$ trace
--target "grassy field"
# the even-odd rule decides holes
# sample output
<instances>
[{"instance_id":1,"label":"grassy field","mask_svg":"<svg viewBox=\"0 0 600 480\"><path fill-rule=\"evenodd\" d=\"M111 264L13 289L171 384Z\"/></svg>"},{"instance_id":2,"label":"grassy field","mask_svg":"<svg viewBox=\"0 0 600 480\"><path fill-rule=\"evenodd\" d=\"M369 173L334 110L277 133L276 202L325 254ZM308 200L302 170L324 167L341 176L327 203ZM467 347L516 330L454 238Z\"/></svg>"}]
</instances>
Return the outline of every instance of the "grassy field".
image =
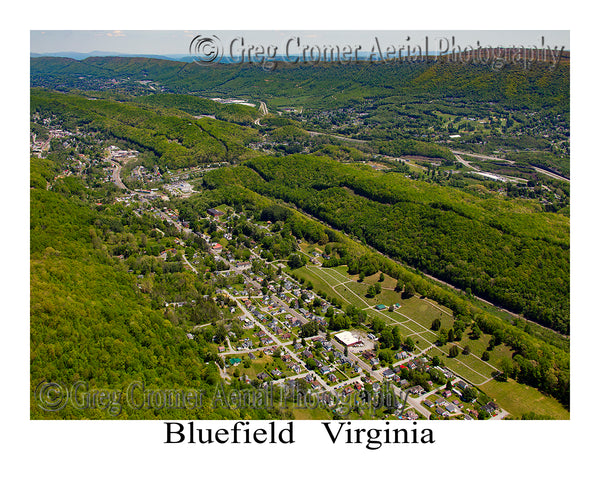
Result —
<instances>
[{"instance_id":1,"label":"grassy field","mask_svg":"<svg viewBox=\"0 0 600 480\"><path fill-rule=\"evenodd\" d=\"M413 332L402 324L400 323L396 323L392 322L389 318L383 315L382 313L375 310L369 310L368 315L374 318L380 318L385 321L388 325L398 326L402 335L407 336L412 334L415 332Z\"/></svg>"},{"instance_id":2,"label":"grassy field","mask_svg":"<svg viewBox=\"0 0 600 480\"><path fill-rule=\"evenodd\" d=\"M365 278L363 282L358 282L358 274L351 277L347 276L347 267L324 268L311 266L306 266L294 271L297 275L313 284L314 290L321 291L330 296L335 296L341 300L344 306L351 304L363 309L368 309L368 316L382 319L391 325L398 325L402 334L411 337L416 341L421 340L420 348L424 348L437 339L437 334L428 330L432 322L436 318L440 319L443 328L449 329L452 325L452 317L447 308L441 307L433 302L415 296L407 299L402 299L400 293L390 289L384 290L373 298L367 298L366 293L369 285L378 281L379 273ZM393 312L385 311L378 311L370 307L380 304L388 305L400 303L401 307ZM384 284L388 289L395 285L393 279L384 275Z\"/></svg>"},{"instance_id":3,"label":"grassy field","mask_svg":"<svg viewBox=\"0 0 600 480\"><path fill-rule=\"evenodd\" d=\"M355 301L359 302L355 305L364 307L377 305L380 302L376 301L376 297L372 298L367 298L366 296L368 285L361 283L354 282L346 284L342 286L346 288L355 295L349 294L349 298L353 298L360 297Z\"/></svg>"},{"instance_id":4,"label":"grassy field","mask_svg":"<svg viewBox=\"0 0 600 480\"><path fill-rule=\"evenodd\" d=\"M466 381L475 385L483 383L491 377L485 376L482 371L481 374L469 364L467 359L463 358L467 356L460 355L455 358L451 358L447 357L447 352L446 352L438 347L433 347L428 353L432 356L437 356L443 359L445 365L466 380Z\"/></svg>"},{"instance_id":5,"label":"grassy field","mask_svg":"<svg viewBox=\"0 0 600 480\"><path fill-rule=\"evenodd\" d=\"M259 346L260 346L260 339L255 333L253 329L245 329L244 331L244 335L234 341L231 340L231 343L234 348L241 345L243 339L248 338L253 342L253 347L255 348Z\"/></svg>"},{"instance_id":6,"label":"grassy field","mask_svg":"<svg viewBox=\"0 0 600 480\"><path fill-rule=\"evenodd\" d=\"M453 317L446 307L441 307L431 300L427 301L416 296L406 299L400 301L401 306L398 310L398 313L405 315L421 325L421 326L429 330L434 319L439 319L441 323L441 328L450 329L453 323Z\"/></svg>"},{"instance_id":7,"label":"grassy field","mask_svg":"<svg viewBox=\"0 0 600 480\"><path fill-rule=\"evenodd\" d=\"M420 333L419 336L432 343L436 343L434 342L436 341L438 336L435 332L430 331L427 331Z\"/></svg>"},{"instance_id":8,"label":"grassy field","mask_svg":"<svg viewBox=\"0 0 600 480\"><path fill-rule=\"evenodd\" d=\"M498 382L493 380L479 387L486 394L497 402L515 418L519 418L523 413L534 412L540 415L546 415L555 419L570 419L570 413L556 400L544 395L534 388L520 384L510 378L507 382Z\"/></svg>"},{"instance_id":9,"label":"grassy field","mask_svg":"<svg viewBox=\"0 0 600 480\"><path fill-rule=\"evenodd\" d=\"M345 266L339 266L341 267L329 268L322 268L322 270L326 271L329 275L337 279L340 283L344 282L348 282L350 279L348 275L347 274L347 267Z\"/></svg>"},{"instance_id":10,"label":"grassy field","mask_svg":"<svg viewBox=\"0 0 600 480\"><path fill-rule=\"evenodd\" d=\"M415 333L419 333L419 334L425 330L422 326L415 322L411 320L407 321L402 322L402 325L411 330Z\"/></svg>"},{"instance_id":11,"label":"grassy field","mask_svg":"<svg viewBox=\"0 0 600 480\"><path fill-rule=\"evenodd\" d=\"M485 350L487 350L488 345L491 338L491 335L482 334L480 338L476 340L470 339L468 335L464 333L462 340L458 343L461 349L468 345L472 354L480 358ZM509 347L503 344L498 346L497 346L492 350L488 352L490 359L486 362L493 365L497 368L500 368L502 358L513 356L513 350Z\"/></svg>"},{"instance_id":12,"label":"grassy field","mask_svg":"<svg viewBox=\"0 0 600 480\"><path fill-rule=\"evenodd\" d=\"M331 413L327 410L319 408L295 408L291 410L295 420L321 420L331 418Z\"/></svg>"},{"instance_id":13,"label":"grassy field","mask_svg":"<svg viewBox=\"0 0 600 480\"><path fill-rule=\"evenodd\" d=\"M328 282L332 283L331 278L327 278L327 281L323 279L327 277L314 267L305 266L293 271L294 274L303 279L312 283L313 285L313 291L326 293L325 294L330 297L338 297L346 307L350 302L331 288Z\"/></svg>"},{"instance_id":14,"label":"grassy field","mask_svg":"<svg viewBox=\"0 0 600 480\"><path fill-rule=\"evenodd\" d=\"M228 365L229 365L229 360L233 358L241 358L243 362L234 367L228 366L228 372L231 376L236 370L241 375L245 374L252 378L256 378L256 375L267 370L271 370L276 367L280 369L284 376L290 376L296 374L286 366L284 362L271 356L265 355L261 359L256 352L257 358L250 361L250 368L244 368L244 360L249 359L248 354L240 355L229 355L225 357Z\"/></svg>"}]
</instances>

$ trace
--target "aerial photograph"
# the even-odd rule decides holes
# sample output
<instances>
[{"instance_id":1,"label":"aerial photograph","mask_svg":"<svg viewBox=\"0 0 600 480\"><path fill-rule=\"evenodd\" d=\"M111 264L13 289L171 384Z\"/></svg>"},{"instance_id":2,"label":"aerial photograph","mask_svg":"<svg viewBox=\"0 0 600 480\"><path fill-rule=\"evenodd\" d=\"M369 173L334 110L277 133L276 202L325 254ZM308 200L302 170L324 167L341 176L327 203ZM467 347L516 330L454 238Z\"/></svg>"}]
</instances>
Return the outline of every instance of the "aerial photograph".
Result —
<instances>
[{"instance_id":1,"label":"aerial photograph","mask_svg":"<svg viewBox=\"0 0 600 480\"><path fill-rule=\"evenodd\" d=\"M570 31L30 30L29 82L29 417L31 420L202 420L339 422L340 429L363 420L417 430L429 420L570 420ZM328 422L326 436L346 439L346 434Z\"/></svg>"}]
</instances>

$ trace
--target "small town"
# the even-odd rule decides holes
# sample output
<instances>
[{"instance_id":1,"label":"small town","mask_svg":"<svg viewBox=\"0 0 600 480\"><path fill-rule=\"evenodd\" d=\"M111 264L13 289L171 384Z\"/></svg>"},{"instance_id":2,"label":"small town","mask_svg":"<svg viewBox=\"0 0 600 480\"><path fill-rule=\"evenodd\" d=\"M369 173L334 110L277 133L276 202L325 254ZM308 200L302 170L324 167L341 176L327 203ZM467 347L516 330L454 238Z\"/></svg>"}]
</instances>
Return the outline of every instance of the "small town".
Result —
<instances>
[{"instance_id":1,"label":"small town","mask_svg":"<svg viewBox=\"0 0 600 480\"><path fill-rule=\"evenodd\" d=\"M202 231L195 231L176 208L168 207L171 199L189 197L195 190L190 182L207 171L219 168L219 164L161 173L158 167L149 170L136 162L139 152L110 145L91 157L81 153L72 154L69 166L59 176L85 176L87 181L116 187L114 201L132 209L136 216L150 215L173 227L179 236L173 239L172 246L157 253L156 258L165 261L179 260L185 269L211 280L216 287L214 299L224 312L221 331L209 339L217 345L218 357L215 361L225 382L239 381L258 389L279 387L299 406L310 405L330 411L343 419L351 413L359 418L372 418L383 413L384 418L416 419L502 419L510 414L478 389L464 372L473 373L472 380L487 382L500 372L489 364L486 375L463 364L462 376L443 364L444 353L439 349L435 355L436 338L427 326L436 318L431 312L417 321L424 325L420 331L408 327L416 321L403 313L402 294L396 294L394 303L368 305L349 289L351 304L401 327L407 338L391 359L388 351L381 352L377 332L368 324L363 323L360 329L338 331L330 328L332 319L346 315L337 299L315 292L314 286L288 266L286 259L278 260L268 253L257 239L274 236L275 223L260 221L232 211L230 207L210 208L205 212ZM307 264L302 268L323 279L330 286L354 283L337 268L323 268L322 263L332 257L317 245L308 245L298 240L297 250ZM41 142L32 134L31 153L43 158L52 142L60 141L63 148L75 147L73 151L80 152L87 139L84 134L50 127L48 140ZM236 245L232 225L241 221L261 234L255 239L246 240L248 247L240 257L239 250L222 244ZM384 392L391 393L396 400L376 413L369 403ZM164 303L166 311L190 307L190 301L176 299ZM192 340L211 324L197 324L186 335ZM128 169L127 183L138 188L131 190L121 177L129 164L138 164ZM190 248L202 241L207 251ZM140 274L138 287L143 289L144 274ZM52 126L52 119L40 119L46 125ZM379 287L383 274L371 287ZM207 270L206 263L214 264L214 269ZM126 256L121 254L116 256L123 262Z\"/></svg>"},{"instance_id":2,"label":"small town","mask_svg":"<svg viewBox=\"0 0 600 480\"><path fill-rule=\"evenodd\" d=\"M217 362L223 379L228 382L235 379L260 389L268 388L270 382L289 392L301 391L315 398L317 404L329 408L342 404L333 414L348 415L345 399L365 397L364 391L372 395L391 388L398 398L407 398L406 409L397 404L391 414L404 419L442 418L471 420L479 418L502 419L509 413L492 401L479 404L477 390L449 368L441 365L439 359L428 354L431 344L423 350L401 350L383 366L378 355L378 338L369 330L332 332L328 327L331 318L345 312L284 271L287 265L277 261L264 262L259 255L260 246L252 247L248 258L237 258L209 235L200 233L219 269L212 274L213 283L225 285L215 290L217 303L222 304L228 319L225 331L211 338L218 346L219 358ZM205 218L224 239L233 240L226 224L240 216L210 208ZM186 235L198 235L177 218L177 213L167 208L162 211L150 208L149 212L169 222ZM197 274L202 274L195 267L201 254L195 253L188 259L185 253L179 253L186 267ZM424 372L430 379L422 385L412 381L410 372ZM309 268L320 269L320 259L328 255L312 252ZM187 335L191 341L207 325L195 325ZM177 256L179 250L175 248L159 254L164 258ZM166 302L166 308L183 308L187 302ZM270 236L270 223L254 225ZM371 307L375 311L387 311L389 307L381 304ZM178 249L185 249L186 242L176 238ZM401 309L401 305L397 303L390 307ZM357 413L364 415L360 407Z\"/></svg>"}]
</instances>

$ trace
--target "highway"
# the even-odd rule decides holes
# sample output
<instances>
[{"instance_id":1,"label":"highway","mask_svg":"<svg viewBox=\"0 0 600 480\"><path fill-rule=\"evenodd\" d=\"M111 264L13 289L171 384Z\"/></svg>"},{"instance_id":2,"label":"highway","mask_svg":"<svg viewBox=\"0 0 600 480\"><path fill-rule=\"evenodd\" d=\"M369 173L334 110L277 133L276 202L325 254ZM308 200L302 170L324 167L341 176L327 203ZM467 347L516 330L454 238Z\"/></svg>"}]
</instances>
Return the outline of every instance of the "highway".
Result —
<instances>
[{"instance_id":1,"label":"highway","mask_svg":"<svg viewBox=\"0 0 600 480\"><path fill-rule=\"evenodd\" d=\"M480 171L480 169L472 165L467 161L461 158L460 155L469 155L469 156L484 160L497 161L503 161L509 164L515 164L515 162L504 158L473 153L461 151L451 150L459 162L470 168L474 170ZM570 183L570 179L545 169L531 165L529 166L537 172L541 173L552 178L568 182Z\"/></svg>"},{"instance_id":2,"label":"highway","mask_svg":"<svg viewBox=\"0 0 600 480\"><path fill-rule=\"evenodd\" d=\"M117 185L118 188L123 189L129 191L128 187L123 183L120 174L122 166L118 162L111 160L110 161L113 166L112 178L113 182Z\"/></svg>"}]
</instances>

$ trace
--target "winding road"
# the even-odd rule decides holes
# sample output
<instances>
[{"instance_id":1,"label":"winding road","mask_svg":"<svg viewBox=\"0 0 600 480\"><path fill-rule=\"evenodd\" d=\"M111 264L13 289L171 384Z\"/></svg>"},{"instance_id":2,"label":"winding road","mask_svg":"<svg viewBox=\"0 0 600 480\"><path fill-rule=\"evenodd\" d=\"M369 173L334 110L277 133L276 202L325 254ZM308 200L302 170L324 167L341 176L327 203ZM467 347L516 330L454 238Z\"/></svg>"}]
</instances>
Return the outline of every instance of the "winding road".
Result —
<instances>
[{"instance_id":1,"label":"winding road","mask_svg":"<svg viewBox=\"0 0 600 480\"><path fill-rule=\"evenodd\" d=\"M259 101L260 104L259 109L259 113L261 113L263 115L268 115L268 109L266 103L262 101Z\"/></svg>"}]
</instances>

